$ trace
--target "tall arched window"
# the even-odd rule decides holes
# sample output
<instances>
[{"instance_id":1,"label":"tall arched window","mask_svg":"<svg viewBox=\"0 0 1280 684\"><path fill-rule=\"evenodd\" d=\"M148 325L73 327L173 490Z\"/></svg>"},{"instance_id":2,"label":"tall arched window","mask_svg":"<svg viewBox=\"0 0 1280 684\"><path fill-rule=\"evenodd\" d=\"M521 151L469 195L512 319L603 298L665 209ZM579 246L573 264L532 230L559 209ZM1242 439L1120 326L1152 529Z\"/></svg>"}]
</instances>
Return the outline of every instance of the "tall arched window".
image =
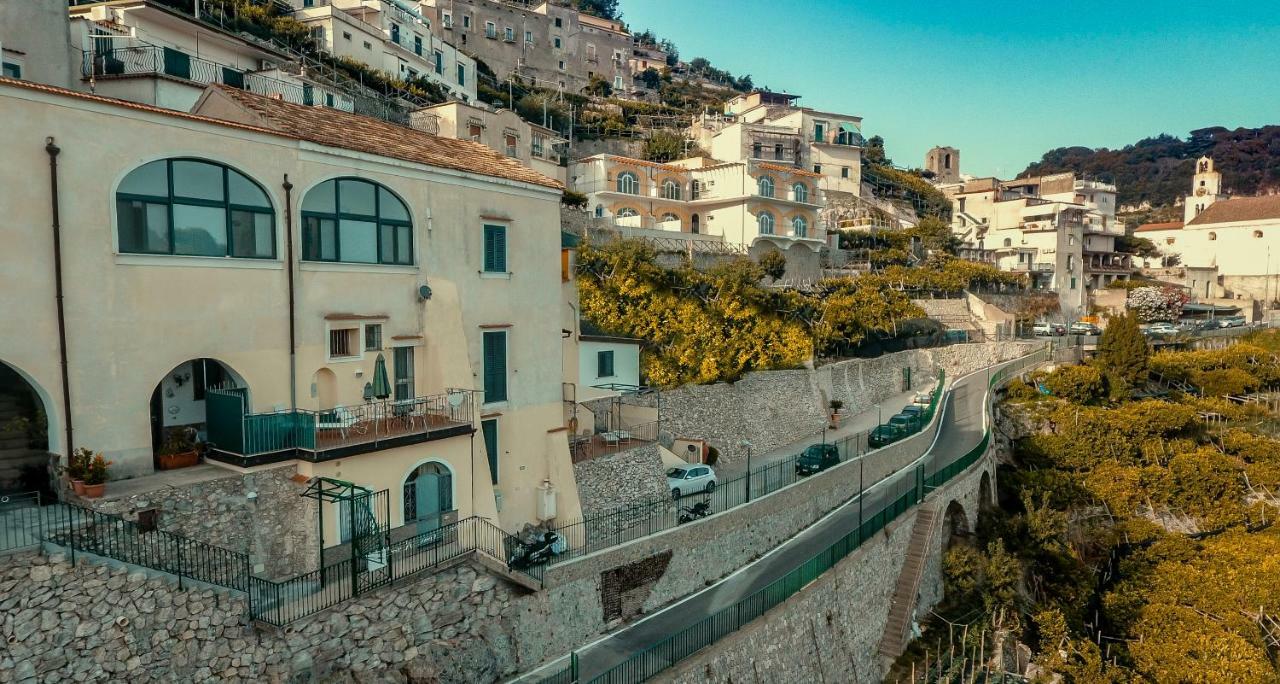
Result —
<instances>
[{"instance_id":1,"label":"tall arched window","mask_svg":"<svg viewBox=\"0 0 1280 684\"><path fill-rule=\"evenodd\" d=\"M660 220L664 223L675 222L679 222L680 220L678 216L671 213L663 214Z\"/></svg>"},{"instance_id":2,"label":"tall arched window","mask_svg":"<svg viewBox=\"0 0 1280 684\"><path fill-rule=\"evenodd\" d=\"M763 197L774 197L774 191L775 187L773 179L767 175L758 179L758 194Z\"/></svg>"},{"instance_id":3,"label":"tall arched window","mask_svg":"<svg viewBox=\"0 0 1280 684\"><path fill-rule=\"evenodd\" d=\"M1006 247L1011 247L1012 242L1010 238L1005 238L1003 241L1003 246Z\"/></svg>"},{"instance_id":4,"label":"tall arched window","mask_svg":"<svg viewBox=\"0 0 1280 684\"><path fill-rule=\"evenodd\" d=\"M118 242L120 253L155 254L274 259L276 255L274 211L266 193L260 185L241 173L224 165L196 159L175 158L150 162L130 172L119 185L116 195Z\"/></svg>"},{"instance_id":5,"label":"tall arched window","mask_svg":"<svg viewBox=\"0 0 1280 684\"><path fill-rule=\"evenodd\" d=\"M667 199L678 200L682 199L682 189L679 183L672 180L665 180L662 185L662 197Z\"/></svg>"},{"instance_id":6,"label":"tall arched window","mask_svg":"<svg viewBox=\"0 0 1280 684\"><path fill-rule=\"evenodd\" d=\"M406 205L386 187L369 181L352 178L327 180L309 191L302 202L302 260L410 265L414 263L413 232L410 213Z\"/></svg>"},{"instance_id":7,"label":"tall arched window","mask_svg":"<svg viewBox=\"0 0 1280 684\"><path fill-rule=\"evenodd\" d=\"M618 193L633 194L639 194L639 181L637 175L628 171L618 174L616 181L616 185Z\"/></svg>"},{"instance_id":8,"label":"tall arched window","mask_svg":"<svg viewBox=\"0 0 1280 684\"><path fill-rule=\"evenodd\" d=\"M759 234L766 235L770 235L774 234L774 218L772 214L768 212L760 212L757 217L758 227Z\"/></svg>"},{"instance_id":9,"label":"tall arched window","mask_svg":"<svg viewBox=\"0 0 1280 684\"><path fill-rule=\"evenodd\" d=\"M794 217L792 222L793 232L793 236L798 237L807 237L807 222L805 218L801 216Z\"/></svg>"},{"instance_id":10,"label":"tall arched window","mask_svg":"<svg viewBox=\"0 0 1280 684\"><path fill-rule=\"evenodd\" d=\"M806 185L802 183L795 183L793 189L794 201L798 202L807 203L808 201L808 189Z\"/></svg>"},{"instance_id":11,"label":"tall arched window","mask_svg":"<svg viewBox=\"0 0 1280 684\"><path fill-rule=\"evenodd\" d=\"M638 211L633 208L625 207L620 209L616 212L615 216L621 218L633 217L638 216Z\"/></svg>"}]
</instances>

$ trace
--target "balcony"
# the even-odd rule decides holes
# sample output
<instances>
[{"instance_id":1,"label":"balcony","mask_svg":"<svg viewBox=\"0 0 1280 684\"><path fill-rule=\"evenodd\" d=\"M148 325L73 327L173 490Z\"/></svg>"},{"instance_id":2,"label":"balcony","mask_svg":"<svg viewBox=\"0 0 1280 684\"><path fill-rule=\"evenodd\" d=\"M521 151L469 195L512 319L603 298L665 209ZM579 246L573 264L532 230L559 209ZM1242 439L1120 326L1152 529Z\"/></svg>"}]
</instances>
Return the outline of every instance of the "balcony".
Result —
<instances>
[{"instance_id":1,"label":"balcony","mask_svg":"<svg viewBox=\"0 0 1280 684\"><path fill-rule=\"evenodd\" d=\"M452 390L446 393L400 400L378 400L319 411L299 409L265 413L246 413L245 395L238 391L210 390L207 395L207 424L210 459L245 467L295 459L318 462L466 434L473 433L473 393L466 390Z\"/></svg>"},{"instance_id":2,"label":"balcony","mask_svg":"<svg viewBox=\"0 0 1280 684\"><path fill-rule=\"evenodd\" d=\"M1131 255L1122 253L1099 253L1084 252L1086 272L1103 273L1132 273L1133 268Z\"/></svg>"}]
</instances>

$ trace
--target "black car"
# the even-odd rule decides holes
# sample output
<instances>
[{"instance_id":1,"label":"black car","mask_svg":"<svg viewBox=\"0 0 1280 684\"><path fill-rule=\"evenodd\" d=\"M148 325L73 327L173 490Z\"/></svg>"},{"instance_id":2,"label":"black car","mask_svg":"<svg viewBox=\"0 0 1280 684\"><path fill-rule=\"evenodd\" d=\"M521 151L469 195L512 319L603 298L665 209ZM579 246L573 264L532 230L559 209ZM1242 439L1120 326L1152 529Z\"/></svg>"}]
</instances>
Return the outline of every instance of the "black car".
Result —
<instances>
[{"instance_id":1,"label":"black car","mask_svg":"<svg viewBox=\"0 0 1280 684\"><path fill-rule=\"evenodd\" d=\"M798 475L805 476L823 471L840 463L838 448L832 444L815 444L806 448L796 461L796 471Z\"/></svg>"},{"instance_id":2,"label":"black car","mask_svg":"<svg viewBox=\"0 0 1280 684\"><path fill-rule=\"evenodd\" d=\"M905 431L896 426L888 424L882 424L873 429L868 436L868 444L870 448L880 448L897 441L905 436Z\"/></svg>"}]
</instances>

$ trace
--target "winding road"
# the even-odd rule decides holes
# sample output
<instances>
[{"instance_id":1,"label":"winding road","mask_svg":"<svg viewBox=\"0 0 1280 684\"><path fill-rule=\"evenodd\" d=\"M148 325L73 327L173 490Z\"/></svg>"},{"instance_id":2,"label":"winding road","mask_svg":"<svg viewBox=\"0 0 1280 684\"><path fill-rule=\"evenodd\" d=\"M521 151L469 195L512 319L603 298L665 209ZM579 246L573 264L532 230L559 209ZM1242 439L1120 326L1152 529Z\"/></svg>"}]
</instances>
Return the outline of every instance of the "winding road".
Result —
<instances>
[{"instance_id":1,"label":"winding road","mask_svg":"<svg viewBox=\"0 0 1280 684\"><path fill-rule=\"evenodd\" d=\"M860 527L863 508L869 513L884 507L914 486L913 478L896 478L891 475L760 558L711 586L577 650L580 682L589 682L641 651L750 595L785 575L828 547L832 542ZM998 366L968 375L956 381L944 400L939 431L931 450L924 456L928 475L961 457L981 441L984 431L983 404L990 375ZM539 681L539 677L567 667L566 657L515 680L521 682Z\"/></svg>"}]
</instances>

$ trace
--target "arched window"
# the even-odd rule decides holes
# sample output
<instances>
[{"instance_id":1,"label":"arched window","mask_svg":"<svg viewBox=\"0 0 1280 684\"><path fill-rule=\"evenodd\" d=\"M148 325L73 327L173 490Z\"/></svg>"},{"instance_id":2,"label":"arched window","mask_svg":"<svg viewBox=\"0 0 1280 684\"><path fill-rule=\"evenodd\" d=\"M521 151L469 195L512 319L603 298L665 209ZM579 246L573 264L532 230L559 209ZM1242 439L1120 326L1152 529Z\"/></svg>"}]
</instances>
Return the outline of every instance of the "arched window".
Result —
<instances>
[{"instance_id":1,"label":"arched window","mask_svg":"<svg viewBox=\"0 0 1280 684\"><path fill-rule=\"evenodd\" d=\"M1010 238L1005 238L1003 241L1003 246L1006 247L1011 247L1012 242Z\"/></svg>"},{"instance_id":2,"label":"arched window","mask_svg":"<svg viewBox=\"0 0 1280 684\"><path fill-rule=\"evenodd\" d=\"M801 216L794 217L792 222L793 234L794 237L807 237L807 222L805 218Z\"/></svg>"},{"instance_id":3,"label":"arched window","mask_svg":"<svg viewBox=\"0 0 1280 684\"><path fill-rule=\"evenodd\" d=\"M796 183L793 187L794 201L804 203L808 203L808 189L806 185L802 183Z\"/></svg>"},{"instance_id":4,"label":"arched window","mask_svg":"<svg viewBox=\"0 0 1280 684\"><path fill-rule=\"evenodd\" d=\"M617 192L628 194L639 194L639 181L637 175L628 171L618 174L616 181Z\"/></svg>"},{"instance_id":5,"label":"arched window","mask_svg":"<svg viewBox=\"0 0 1280 684\"><path fill-rule=\"evenodd\" d=\"M615 215L620 218L634 217L638 215L638 211L633 208L625 207L618 210Z\"/></svg>"},{"instance_id":6,"label":"arched window","mask_svg":"<svg viewBox=\"0 0 1280 684\"><path fill-rule=\"evenodd\" d=\"M312 261L395 264L410 265L414 263L413 232L410 213L406 205L386 187L362 179L343 178L326 181L311 189L302 202L302 259Z\"/></svg>"},{"instance_id":7,"label":"arched window","mask_svg":"<svg viewBox=\"0 0 1280 684\"><path fill-rule=\"evenodd\" d=\"M774 218L772 214L768 212L762 212L757 215L758 229L759 234L766 235L770 235L774 234Z\"/></svg>"},{"instance_id":8,"label":"arched window","mask_svg":"<svg viewBox=\"0 0 1280 684\"><path fill-rule=\"evenodd\" d=\"M1208 240L1212 241L1216 241L1217 237L1216 232L1209 232L1208 236Z\"/></svg>"},{"instance_id":9,"label":"arched window","mask_svg":"<svg viewBox=\"0 0 1280 684\"><path fill-rule=\"evenodd\" d=\"M682 199L682 189L679 183L672 180L666 180L662 185L662 197L667 199L678 200Z\"/></svg>"},{"instance_id":10,"label":"arched window","mask_svg":"<svg viewBox=\"0 0 1280 684\"><path fill-rule=\"evenodd\" d=\"M196 159L175 158L150 162L131 171L121 183L116 192L118 243L120 253L155 254L274 259L276 255L274 211L266 193L260 185L241 173L224 165Z\"/></svg>"},{"instance_id":11,"label":"arched window","mask_svg":"<svg viewBox=\"0 0 1280 684\"><path fill-rule=\"evenodd\" d=\"M660 221L664 223L673 222L679 222L680 218L676 215L671 213L667 213L662 215Z\"/></svg>"},{"instance_id":12,"label":"arched window","mask_svg":"<svg viewBox=\"0 0 1280 684\"><path fill-rule=\"evenodd\" d=\"M758 194L763 197L774 197L774 191L775 187L773 179L767 176L759 178L758 185Z\"/></svg>"}]
</instances>

